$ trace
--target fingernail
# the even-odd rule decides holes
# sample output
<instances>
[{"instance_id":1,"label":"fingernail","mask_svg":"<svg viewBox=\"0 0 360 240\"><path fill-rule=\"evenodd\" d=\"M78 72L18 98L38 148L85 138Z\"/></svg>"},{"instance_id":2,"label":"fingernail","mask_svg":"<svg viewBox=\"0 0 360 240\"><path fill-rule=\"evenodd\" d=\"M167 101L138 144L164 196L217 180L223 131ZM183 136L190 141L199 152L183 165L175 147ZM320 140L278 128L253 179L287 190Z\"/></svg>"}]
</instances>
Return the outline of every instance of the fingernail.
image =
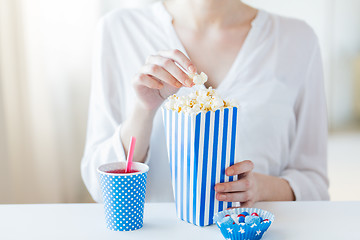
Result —
<instances>
[{"instance_id":1,"label":"fingernail","mask_svg":"<svg viewBox=\"0 0 360 240\"><path fill-rule=\"evenodd\" d=\"M235 171L231 169L227 171L227 175L230 176L232 176L234 172Z\"/></svg>"},{"instance_id":2,"label":"fingernail","mask_svg":"<svg viewBox=\"0 0 360 240\"><path fill-rule=\"evenodd\" d=\"M195 73L195 69L193 65L190 65L188 68L189 71L193 73Z\"/></svg>"},{"instance_id":3,"label":"fingernail","mask_svg":"<svg viewBox=\"0 0 360 240\"><path fill-rule=\"evenodd\" d=\"M193 82L190 80L186 80L185 82L188 87L192 87Z\"/></svg>"},{"instance_id":4,"label":"fingernail","mask_svg":"<svg viewBox=\"0 0 360 240\"><path fill-rule=\"evenodd\" d=\"M221 186L217 186L216 189L218 191L223 191L224 189L224 187L220 185Z\"/></svg>"},{"instance_id":5,"label":"fingernail","mask_svg":"<svg viewBox=\"0 0 360 240\"><path fill-rule=\"evenodd\" d=\"M183 85L179 82L176 82L176 86L179 88Z\"/></svg>"},{"instance_id":6,"label":"fingernail","mask_svg":"<svg viewBox=\"0 0 360 240\"><path fill-rule=\"evenodd\" d=\"M219 200L225 200L226 198L226 196L224 195L220 195L219 198Z\"/></svg>"}]
</instances>

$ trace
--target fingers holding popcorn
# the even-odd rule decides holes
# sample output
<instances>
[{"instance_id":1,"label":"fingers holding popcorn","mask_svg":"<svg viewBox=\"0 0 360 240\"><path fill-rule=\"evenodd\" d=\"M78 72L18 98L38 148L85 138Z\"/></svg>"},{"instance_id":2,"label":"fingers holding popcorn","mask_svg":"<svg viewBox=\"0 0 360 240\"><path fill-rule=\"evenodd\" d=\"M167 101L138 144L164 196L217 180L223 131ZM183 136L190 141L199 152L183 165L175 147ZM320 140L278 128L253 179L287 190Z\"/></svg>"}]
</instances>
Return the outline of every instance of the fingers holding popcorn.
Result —
<instances>
[{"instance_id":1,"label":"fingers holding popcorn","mask_svg":"<svg viewBox=\"0 0 360 240\"><path fill-rule=\"evenodd\" d=\"M137 100L140 106L144 107L146 110L155 111L162 103L165 99L178 91L178 89L184 86L191 87L194 85L190 74L195 74L196 69L192 62L179 50L171 50L167 51L162 51L155 55L151 55L147 58L146 63L142 66L140 70L133 80L133 86L138 98Z\"/></svg>"},{"instance_id":2,"label":"fingers holding popcorn","mask_svg":"<svg viewBox=\"0 0 360 240\"><path fill-rule=\"evenodd\" d=\"M174 60L170 58L165 57L156 55L149 57L148 61L150 64L154 64L160 66L164 69L183 86L192 87L193 85L192 79L182 70L180 69L178 65L176 65ZM163 79L166 81L166 78Z\"/></svg>"},{"instance_id":3,"label":"fingers holding popcorn","mask_svg":"<svg viewBox=\"0 0 360 240\"><path fill-rule=\"evenodd\" d=\"M148 63L143 67L141 72L157 79L172 86L176 88L179 88L184 85L180 82L172 75L165 69L161 66L156 64Z\"/></svg>"},{"instance_id":4,"label":"fingers holding popcorn","mask_svg":"<svg viewBox=\"0 0 360 240\"><path fill-rule=\"evenodd\" d=\"M174 49L174 50L165 51L161 51L158 53L160 56L172 59L177 63L185 70L190 73L194 74L197 71L196 68L188 57L178 49Z\"/></svg>"}]
</instances>

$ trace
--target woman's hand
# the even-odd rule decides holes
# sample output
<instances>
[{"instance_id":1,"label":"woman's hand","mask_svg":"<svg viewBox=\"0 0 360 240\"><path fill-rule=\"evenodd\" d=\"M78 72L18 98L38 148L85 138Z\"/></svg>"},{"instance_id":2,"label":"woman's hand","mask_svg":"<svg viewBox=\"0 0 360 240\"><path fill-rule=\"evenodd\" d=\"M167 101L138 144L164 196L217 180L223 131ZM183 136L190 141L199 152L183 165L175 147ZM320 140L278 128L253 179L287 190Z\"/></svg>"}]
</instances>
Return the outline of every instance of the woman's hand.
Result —
<instances>
[{"instance_id":1,"label":"woman's hand","mask_svg":"<svg viewBox=\"0 0 360 240\"><path fill-rule=\"evenodd\" d=\"M240 202L242 207L250 207L256 202L260 200L257 178L256 179L255 173L252 172L254 165L252 161L246 160L235 164L227 168L225 172L227 176L233 176L238 175L238 181L219 183L215 185L216 196L217 200L221 201L232 202Z\"/></svg>"},{"instance_id":2,"label":"woman's hand","mask_svg":"<svg viewBox=\"0 0 360 240\"><path fill-rule=\"evenodd\" d=\"M138 97L139 103L145 110L149 110L151 111L156 110L167 97L177 92L181 86L192 87L193 83L189 76L180 69L175 63L177 63L187 71L191 73L196 73L196 69L190 60L179 50L170 50L168 51L161 51L156 55L152 55L147 58L145 65L141 68L139 73L135 77L133 81L133 85Z\"/></svg>"},{"instance_id":3,"label":"woman's hand","mask_svg":"<svg viewBox=\"0 0 360 240\"><path fill-rule=\"evenodd\" d=\"M235 202L240 202L242 207L252 207L253 204L259 201L293 201L297 199L288 181L280 177L252 172L254 166L253 161L247 160L234 164L226 169L226 175L231 176L238 175L238 181L219 183L215 185L216 197L218 201Z\"/></svg>"},{"instance_id":4,"label":"woman's hand","mask_svg":"<svg viewBox=\"0 0 360 240\"><path fill-rule=\"evenodd\" d=\"M149 146L152 129L152 123L157 109L167 97L177 92L180 87L185 86L189 87L193 86L192 78L191 80L176 64L180 65L187 71L191 73L195 73L196 69L190 60L179 50L161 51L156 55L149 56L144 66L141 68L139 73L133 78L133 85L137 96L132 113L128 117L123 123L121 130L120 136L126 155L128 151L128 140L131 136L135 136L137 139L137 148L135 149L133 157L134 161L144 162Z\"/></svg>"}]
</instances>

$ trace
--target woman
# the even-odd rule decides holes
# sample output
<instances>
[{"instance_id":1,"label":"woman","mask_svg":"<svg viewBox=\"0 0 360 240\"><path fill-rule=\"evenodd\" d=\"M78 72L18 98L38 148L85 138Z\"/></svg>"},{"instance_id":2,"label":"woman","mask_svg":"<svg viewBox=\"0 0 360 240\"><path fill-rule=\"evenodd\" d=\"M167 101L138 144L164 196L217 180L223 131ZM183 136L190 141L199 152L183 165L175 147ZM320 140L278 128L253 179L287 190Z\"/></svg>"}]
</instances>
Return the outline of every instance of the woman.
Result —
<instances>
[{"instance_id":1,"label":"woman","mask_svg":"<svg viewBox=\"0 0 360 240\"><path fill-rule=\"evenodd\" d=\"M101 200L96 170L99 165L125 158L130 135L138 138L133 160L148 163L150 167L147 194L148 201L172 201L172 196L165 137L159 107L170 94L184 95L192 91L191 79L177 65L191 73L204 71L209 77L206 87L213 86L221 96L240 102L239 147L235 164L226 169L226 175L240 175L239 181L215 185L216 197L219 201L241 202L243 206L251 206L258 201L325 200L329 198L326 162L327 122L321 58L317 39L310 27L301 21L282 17L250 7L238 0L175 0L155 3L150 6L134 10L116 10L101 19L95 53L94 72L91 94L87 140L82 166L82 175L88 189L96 202Z\"/></svg>"}]
</instances>

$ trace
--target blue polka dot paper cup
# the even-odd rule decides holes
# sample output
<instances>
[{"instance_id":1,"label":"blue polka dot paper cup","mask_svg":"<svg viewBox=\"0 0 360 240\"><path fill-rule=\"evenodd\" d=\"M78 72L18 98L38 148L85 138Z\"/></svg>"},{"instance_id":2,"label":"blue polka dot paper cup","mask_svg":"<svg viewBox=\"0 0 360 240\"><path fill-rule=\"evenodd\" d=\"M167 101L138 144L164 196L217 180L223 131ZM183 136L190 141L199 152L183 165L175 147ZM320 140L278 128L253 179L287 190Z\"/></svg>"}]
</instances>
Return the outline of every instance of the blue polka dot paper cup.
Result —
<instances>
[{"instance_id":1,"label":"blue polka dot paper cup","mask_svg":"<svg viewBox=\"0 0 360 240\"><path fill-rule=\"evenodd\" d=\"M109 171L126 168L126 162L116 162L102 165L98 169L98 170L104 205L106 223L108 229L116 231L131 231L139 229L143 226L143 218L145 198L147 174L149 168L146 164L135 162L133 162L132 169L140 172L123 174L115 173L106 173Z\"/></svg>"},{"instance_id":2,"label":"blue polka dot paper cup","mask_svg":"<svg viewBox=\"0 0 360 240\"><path fill-rule=\"evenodd\" d=\"M216 223L225 239L238 240L257 240L261 239L263 235L271 225L275 218L273 214L267 211L261 209L253 208L234 208L218 212L214 217L214 221ZM247 212L247 216L243 217L243 215L239 217L240 213L241 214L245 212ZM256 216L251 216L252 213L257 213L258 217Z\"/></svg>"}]
</instances>

